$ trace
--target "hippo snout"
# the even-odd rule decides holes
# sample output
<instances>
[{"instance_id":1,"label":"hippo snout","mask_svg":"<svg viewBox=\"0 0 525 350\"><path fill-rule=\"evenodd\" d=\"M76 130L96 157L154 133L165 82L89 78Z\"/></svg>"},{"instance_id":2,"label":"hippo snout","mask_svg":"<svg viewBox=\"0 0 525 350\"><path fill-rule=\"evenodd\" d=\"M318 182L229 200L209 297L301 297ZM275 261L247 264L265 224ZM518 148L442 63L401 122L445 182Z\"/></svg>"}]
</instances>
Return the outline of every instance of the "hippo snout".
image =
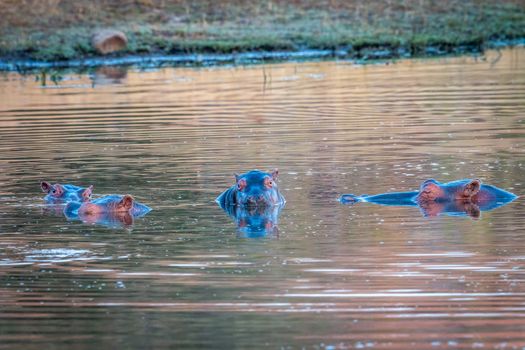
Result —
<instances>
[{"instance_id":1,"label":"hippo snout","mask_svg":"<svg viewBox=\"0 0 525 350\"><path fill-rule=\"evenodd\" d=\"M252 196L248 196L246 199L246 204L250 206L255 206L269 204L265 197L262 195L254 195Z\"/></svg>"}]
</instances>

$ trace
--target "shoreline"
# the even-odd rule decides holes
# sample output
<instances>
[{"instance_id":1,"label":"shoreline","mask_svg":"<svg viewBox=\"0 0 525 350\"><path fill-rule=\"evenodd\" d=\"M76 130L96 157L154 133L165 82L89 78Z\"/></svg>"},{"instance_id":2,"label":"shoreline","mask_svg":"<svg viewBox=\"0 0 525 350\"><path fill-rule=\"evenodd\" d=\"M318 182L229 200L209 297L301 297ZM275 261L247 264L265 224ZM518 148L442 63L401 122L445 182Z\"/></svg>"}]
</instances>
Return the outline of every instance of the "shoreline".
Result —
<instances>
[{"instance_id":1,"label":"shoreline","mask_svg":"<svg viewBox=\"0 0 525 350\"><path fill-rule=\"evenodd\" d=\"M525 38L507 40L493 40L484 44L456 45L430 45L418 48L378 46L374 45L362 47L358 49L351 48L331 50L308 49L296 51L252 51L236 53L200 53L167 55L161 54L105 56L98 56L67 60L51 61L44 61L25 59L4 59L0 57L0 72L34 73L36 71L44 71L49 69L66 70L70 69L79 71L87 69L105 66L130 66L140 68L182 67L211 67L231 64L242 65L294 61L311 61L329 59L353 60L362 64L385 60L441 57L463 55L472 55L481 54L488 49L497 49L525 45Z\"/></svg>"},{"instance_id":2,"label":"shoreline","mask_svg":"<svg viewBox=\"0 0 525 350\"><path fill-rule=\"evenodd\" d=\"M25 0L16 2L0 2L0 70L19 71L55 69L86 69L99 66L134 65L141 67L184 66L205 66L295 60L346 59L361 62L416 57L434 57L463 54L478 54L491 47L511 46L525 40L525 3L521 0L450 0L437 2L432 0L380 0L369 2L354 0L257 0L251 1L229 0L218 2L207 0L98 0L88 1Z\"/></svg>"}]
</instances>

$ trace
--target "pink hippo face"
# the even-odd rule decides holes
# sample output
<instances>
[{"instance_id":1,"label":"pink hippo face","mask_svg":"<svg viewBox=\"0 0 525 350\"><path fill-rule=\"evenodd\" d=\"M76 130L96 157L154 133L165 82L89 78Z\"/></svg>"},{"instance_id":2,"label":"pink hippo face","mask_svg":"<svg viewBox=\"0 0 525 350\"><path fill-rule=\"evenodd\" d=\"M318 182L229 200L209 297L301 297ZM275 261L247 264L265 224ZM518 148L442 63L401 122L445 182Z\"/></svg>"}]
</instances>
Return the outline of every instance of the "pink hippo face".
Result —
<instances>
[{"instance_id":1,"label":"pink hippo face","mask_svg":"<svg viewBox=\"0 0 525 350\"><path fill-rule=\"evenodd\" d=\"M100 198L92 202L87 202L81 205L78 211L80 215L93 215L109 213L129 213L134 205L134 200L131 195L117 196L119 195L111 195L104 197Z\"/></svg>"},{"instance_id":2,"label":"pink hippo face","mask_svg":"<svg viewBox=\"0 0 525 350\"><path fill-rule=\"evenodd\" d=\"M471 200L480 190L481 186L481 182L479 179L469 180L463 180L442 184L432 178L423 182L420 187L420 190L415 200L419 203L438 201L463 200Z\"/></svg>"}]
</instances>

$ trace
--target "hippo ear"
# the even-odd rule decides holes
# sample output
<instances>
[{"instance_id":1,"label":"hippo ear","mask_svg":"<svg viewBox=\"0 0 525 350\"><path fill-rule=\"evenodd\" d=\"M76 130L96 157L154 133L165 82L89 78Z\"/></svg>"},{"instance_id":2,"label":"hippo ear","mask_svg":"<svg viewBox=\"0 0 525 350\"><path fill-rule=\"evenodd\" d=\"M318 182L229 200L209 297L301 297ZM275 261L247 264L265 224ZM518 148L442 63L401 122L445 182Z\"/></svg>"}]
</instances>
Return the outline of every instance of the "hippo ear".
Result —
<instances>
[{"instance_id":1,"label":"hippo ear","mask_svg":"<svg viewBox=\"0 0 525 350\"><path fill-rule=\"evenodd\" d=\"M240 175L237 173L234 173L235 180L236 184L239 180L240 178Z\"/></svg>"},{"instance_id":2,"label":"hippo ear","mask_svg":"<svg viewBox=\"0 0 525 350\"><path fill-rule=\"evenodd\" d=\"M237 183L237 189L240 191L244 190L246 188L247 184L247 183L246 179L240 179Z\"/></svg>"},{"instance_id":3,"label":"hippo ear","mask_svg":"<svg viewBox=\"0 0 525 350\"><path fill-rule=\"evenodd\" d=\"M133 204L133 197L130 195L125 195L122 199L119 204L121 206L127 210L129 210L132 208Z\"/></svg>"},{"instance_id":4,"label":"hippo ear","mask_svg":"<svg viewBox=\"0 0 525 350\"><path fill-rule=\"evenodd\" d=\"M481 186L481 182L479 179L475 179L471 181L468 184L463 187L463 197L467 197L469 198L475 195L479 192Z\"/></svg>"},{"instance_id":5,"label":"hippo ear","mask_svg":"<svg viewBox=\"0 0 525 350\"><path fill-rule=\"evenodd\" d=\"M93 189L93 185L90 185L89 187L82 191L81 196L83 201L88 201L90 198L92 194Z\"/></svg>"},{"instance_id":6,"label":"hippo ear","mask_svg":"<svg viewBox=\"0 0 525 350\"><path fill-rule=\"evenodd\" d=\"M52 186L51 184L45 181L42 181L40 185L43 192L47 193L51 190Z\"/></svg>"},{"instance_id":7,"label":"hippo ear","mask_svg":"<svg viewBox=\"0 0 525 350\"><path fill-rule=\"evenodd\" d=\"M420 186L420 190L422 190L426 187L428 186L439 185L439 182L437 180L433 179L426 179Z\"/></svg>"},{"instance_id":8,"label":"hippo ear","mask_svg":"<svg viewBox=\"0 0 525 350\"><path fill-rule=\"evenodd\" d=\"M430 179L425 181L421 184L419 193L417 196L417 200L419 203L427 201L433 201L440 197L442 194L442 189L441 189L439 184L436 180Z\"/></svg>"},{"instance_id":9,"label":"hippo ear","mask_svg":"<svg viewBox=\"0 0 525 350\"><path fill-rule=\"evenodd\" d=\"M420 187L420 192L430 192L439 188L439 184L436 180L432 179L428 179L423 182Z\"/></svg>"},{"instance_id":10,"label":"hippo ear","mask_svg":"<svg viewBox=\"0 0 525 350\"><path fill-rule=\"evenodd\" d=\"M278 176L279 172L279 171L276 167L271 174L273 180L276 180Z\"/></svg>"}]
</instances>

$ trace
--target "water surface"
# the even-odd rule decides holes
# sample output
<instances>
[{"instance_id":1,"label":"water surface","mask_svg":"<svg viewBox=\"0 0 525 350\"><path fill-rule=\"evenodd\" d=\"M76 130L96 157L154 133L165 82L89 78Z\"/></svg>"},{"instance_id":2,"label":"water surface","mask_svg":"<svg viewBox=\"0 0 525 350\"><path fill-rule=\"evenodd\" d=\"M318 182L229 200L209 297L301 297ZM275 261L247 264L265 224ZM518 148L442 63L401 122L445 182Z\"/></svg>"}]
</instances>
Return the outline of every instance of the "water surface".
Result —
<instances>
[{"instance_id":1,"label":"water surface","mask_svg":"<svg viewBox=\"0 0 525 350\"><path fill-rule=\"evenodd\" d=\"M336 201L340 193L370 194L416 189L421 181L431 177L443 182L472 176L522 196L525 192L525 49L512 49L477 57L416 60L364 66L341 61L195 69L184 68L143 71L104 67L87 75L68 75L57 84L9 73L0 78L0 349L177 348L376 348L399 349L480 348L521 349L525 347L525 205L522 199L477 218L445 216L424 217L418 209L367 205L343 206ZM247 238L213 200L234 181L233 172L280 169L280 188L288 201L278 220L278 230L261 238ZM95 186L95 194L128 193L155 209L126 229L65 220L59 208L44 207L38 183L42 180Z\"/></svg>"}]
</instances>

